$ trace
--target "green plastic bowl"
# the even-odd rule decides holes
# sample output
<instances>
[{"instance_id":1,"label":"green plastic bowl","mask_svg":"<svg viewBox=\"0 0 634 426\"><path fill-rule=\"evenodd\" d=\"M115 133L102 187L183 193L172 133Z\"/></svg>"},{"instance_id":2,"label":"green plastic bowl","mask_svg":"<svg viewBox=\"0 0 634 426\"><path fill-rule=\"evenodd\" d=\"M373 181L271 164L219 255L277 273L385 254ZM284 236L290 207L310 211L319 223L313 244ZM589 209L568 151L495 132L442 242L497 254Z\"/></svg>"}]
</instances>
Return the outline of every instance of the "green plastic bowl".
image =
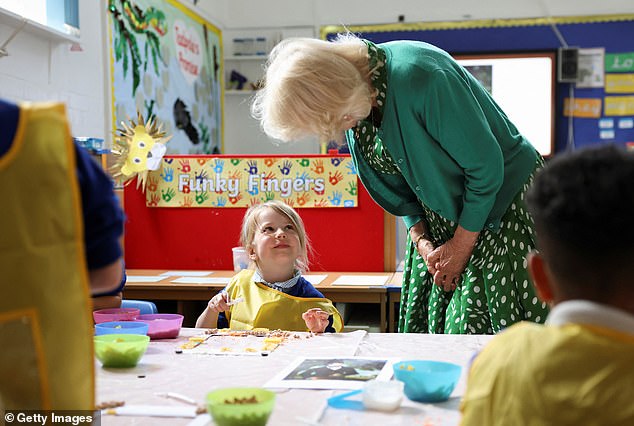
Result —
<instances>
[{"instance_id":1,"label":"green plastic bowl","mask_svg":"<svg viewBox=\"0 0 634 426\"><path fill-rule=\"evenodd\" d=\"M266 425L274 406L275 400L275 393L261 388L223 388L208 393L206 398L208 410L216 424L220 426L262 426Z\"/></svg>"},{"instance_id":2,"label":"green plastic bowl","mask_svg":"<svg viewBox=\"0 0 634 426\"><path fill-rule=\"evenodd\" d=\"M105 334L94 337L95 350L95 354L98 360L102 363L103 367L122 368L128 368L135 367L147 348L150 340L149 336L136 334Z\"/></svg>"}]
</instances>

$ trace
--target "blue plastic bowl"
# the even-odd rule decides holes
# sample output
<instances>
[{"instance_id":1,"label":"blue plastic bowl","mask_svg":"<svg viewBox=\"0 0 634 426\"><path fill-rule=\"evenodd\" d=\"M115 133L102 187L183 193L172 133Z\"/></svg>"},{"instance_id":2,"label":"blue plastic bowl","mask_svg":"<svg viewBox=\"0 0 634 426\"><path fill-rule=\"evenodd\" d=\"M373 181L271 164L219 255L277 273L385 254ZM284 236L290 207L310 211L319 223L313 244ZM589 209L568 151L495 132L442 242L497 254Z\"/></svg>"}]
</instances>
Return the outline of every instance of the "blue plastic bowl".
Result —
<instances>
[{"instance_id":1,"label":"blue plastic bowl","mask_svg":"<svg viewBox=\"0 0 634 426\"><path fill-rule=\"evenodd\" d=\"M461 366L447 362L420 360L411 360L395 363L393 366L394 375L396 379L404 383L404 393L411 400L419 402L441 402L447 400L453 391L460 377L461 371Z\"/></svg>"},{"instance_id":2,"label":"blue plastic bowl","mask_svg":"<svg viewBox=\"0 0 634 426\"><path fill-rule=\"evenodd\" d=\"M95 335L97 336L107 334L132 334L147 335L149 325L146 323L138 321L115 321L109 322L100 323L95 325Z\"/></svg>"}]
</instances>

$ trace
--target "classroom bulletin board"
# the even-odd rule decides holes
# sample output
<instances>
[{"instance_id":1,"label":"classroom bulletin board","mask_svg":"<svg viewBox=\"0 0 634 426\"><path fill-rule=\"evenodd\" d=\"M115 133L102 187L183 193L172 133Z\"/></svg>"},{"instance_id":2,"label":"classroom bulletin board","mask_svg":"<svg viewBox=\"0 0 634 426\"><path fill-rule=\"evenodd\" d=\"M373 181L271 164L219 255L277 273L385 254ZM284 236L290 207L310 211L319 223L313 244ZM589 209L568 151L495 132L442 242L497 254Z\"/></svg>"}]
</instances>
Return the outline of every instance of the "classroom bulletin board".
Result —
<instances>
[{"instance_id":1,"label":"classroom bulletin board","mask_svg":"<svg viewBox=\"0 0 634 426\"><path fill-rule=\"evenodd\" d=\"M501 19L452 22L408 23L343 27L339 26L326 26L321 29L321 38L328 39L348 30L376 43L403 39L424 41L440 47L453 55L473 53L503 53L523 51L555 51L562 46L554 28L559 32L569 47L584 49L602 48L605 53L605 84L601 87L576 87L576 83L556 83L555 153L566 150L570 134L574 135L574 146L578 148L585 145L610 142L624 144L634 142L634 43L634 15L606 15L599 16L561 17L526 19ZM580 110L569 122L570 107L567 102Z\"/></svg>"},{"instance_id":2,"label":"classroom bulletin board","mask_svg":"<svg viewBox=\"0 0 634 426\"><path fill-rule=\"evenodd\" d=\"M294 207L309 208L350 208L357 207L358 181L356 168L350 156L285 158L256 156L231 156L224 158L201 156L167 156L162 159L161 167L155 171L150 171L147 178L146 195L146 203L147 207L186 208L229 208L244 207L271 200L280 200Z\"/></svg>"},{"instance_id":3,"label":"classroom bulletin board","mask_svg":"<svg viewBox=\"0 0 634 426\"><path fill-rule=\"evenodd\" d=\"M201 208L182 206L178 208L153 207L148 206L146 193L136 186L136 181L130 181L124 188L124 206L126 215L125 236L125 255L126 267L132 269L229 270L233 270L232 247L238 246L242 219L247 207L226 208L221 206ZM297 203L293 204L302 218L313 249L310 255L310 269L315 271L368 272L382 272L384 268L385 248L384 225L384 210L375 203L361 184L356 192L356 206L335 208L331 206L303 208ZM350 155L338 155L278 156L275 165L282 165L287 161L297 164L306 159L311 165L318 161L330 162L334 159L350 159ZM202 156L211 164L215 164L215 160L229 161L237 156ZM173 155L174 164L183 159ZM244 164L253 157L245 157Z\"/></svg>"},{"instance_id":4,"label":"classroom bulletin board","mask_svg":"<svg viewBox=\"0 0 634 426\"><path fill-rule=\"evenodd\" d=\"M222 152L223 144L222 79L222 50L221 30L177 0L110 0L106 3L110 51L110 66L113 130L141 114L146 122L152 117L162 124L166 133L173 136L167 147L167 152L173 154L217 154Z\"/></svg>"}]
</instances>

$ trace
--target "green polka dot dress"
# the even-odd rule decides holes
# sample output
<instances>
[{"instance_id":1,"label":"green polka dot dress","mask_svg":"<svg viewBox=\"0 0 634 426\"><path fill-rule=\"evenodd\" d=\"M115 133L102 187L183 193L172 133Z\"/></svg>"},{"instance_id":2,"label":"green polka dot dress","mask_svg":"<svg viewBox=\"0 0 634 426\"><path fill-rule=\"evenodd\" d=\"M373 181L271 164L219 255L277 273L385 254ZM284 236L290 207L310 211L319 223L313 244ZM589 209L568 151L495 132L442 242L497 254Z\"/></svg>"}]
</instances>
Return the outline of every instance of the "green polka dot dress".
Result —
<instances>
[{"instance_id":1,"label":"green polka dot dress","mask_svg":"<svg viewBox=\"0 0 634 426\"><path fill-rule=\"evenodd\" d=\"M527 267L526 254L535 247L533 222L525 207L524 196L532 180L532 175L513 202L503 217L498 231L482 230L462 277L462 282L454 292L446 292L433 283L433 277L427 270L427 266L409 239L405 256L399 324L399 331L420 333L483 334L495 333L516 322L526 320L541 323L545 321L548 311L547 306L538 299L529 278ZM443 244L453 236L456 224L443 218L424 206L430 234L436 246Z\"/></svg>"},{"instance_id":2,"label":"green polka dot dress","mask_svg":"<svg viewBox=\"0 0 634 426\"><path fill-rule=\"evenodd\" d=\"M524 195L533 179L531 175L512 203L503 217L498 231L482 230L462 277L462 282L454 292L446 292L435 285L424 261L409 239L405 256L398 332L423 333L486 334L495 333L521 320L544 323L548 312L547 306L538 299L528 276L526 254L535 247L533 222L525 207ZM378 137L378 122L371 116L359 122L353 130L362 155L376 171L387 174L401 173ZM377 108L373 109L373 114L380 114L387 90L384 53L373 43L367 41L372 83L377 92ZM443 244L453 236L457 224L442 217L423 205L428 230L436 247ZM536 169L543 165L542 158L537 158Z\"/></svg>"}]
</instances>

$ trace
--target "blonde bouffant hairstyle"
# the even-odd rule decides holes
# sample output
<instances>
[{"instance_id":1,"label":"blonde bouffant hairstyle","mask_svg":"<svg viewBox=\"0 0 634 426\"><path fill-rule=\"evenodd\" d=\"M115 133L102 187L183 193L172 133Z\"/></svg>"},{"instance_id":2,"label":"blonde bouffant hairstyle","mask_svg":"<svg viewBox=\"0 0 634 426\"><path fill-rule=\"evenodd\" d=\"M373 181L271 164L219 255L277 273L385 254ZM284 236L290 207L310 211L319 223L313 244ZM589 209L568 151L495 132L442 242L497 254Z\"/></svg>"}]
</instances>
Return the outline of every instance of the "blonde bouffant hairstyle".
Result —
<instances>
[{"instance_id":1,"label":"blonde bouffant hairstyle","mask_svg":"<svg viewBox=\"0 0 634 426\"><path fill-rule=\"evenodd\" d=\"M273 50L266 65L263 88L256 93L251 106L251 111L254 118L258 119L264 132L271 137L287 142L310 136L316 136L330 140L339 139L345 121L344 117L359 120L364 118L370 114L372 93L368 81L369 72L367 46L362 40L351 34L341 35L333 42L307 38L291 38L283 40Z\"/></svg>"},{"instance_id":2,"label":"blonde bouffant hairstyle","mask_svg":"<svg viewBox=\"0 0 634 426\"><path fill-rule=\"evenodd\" d=\"M295 209L281 201L275 200L271 200L266 202L253 205L247 211L243 219L242 227L240 237L240 242L247 252L250 253L254 239L260 225L259 219L260 213L266 209L271 209L281 215L286 217L294 227L298 234L300 246L300 253L295 263L296 269L303 273L308 271L309 267L309 254L311 247L305 228L303 221Z\"/></svg>"}]
</instances>

